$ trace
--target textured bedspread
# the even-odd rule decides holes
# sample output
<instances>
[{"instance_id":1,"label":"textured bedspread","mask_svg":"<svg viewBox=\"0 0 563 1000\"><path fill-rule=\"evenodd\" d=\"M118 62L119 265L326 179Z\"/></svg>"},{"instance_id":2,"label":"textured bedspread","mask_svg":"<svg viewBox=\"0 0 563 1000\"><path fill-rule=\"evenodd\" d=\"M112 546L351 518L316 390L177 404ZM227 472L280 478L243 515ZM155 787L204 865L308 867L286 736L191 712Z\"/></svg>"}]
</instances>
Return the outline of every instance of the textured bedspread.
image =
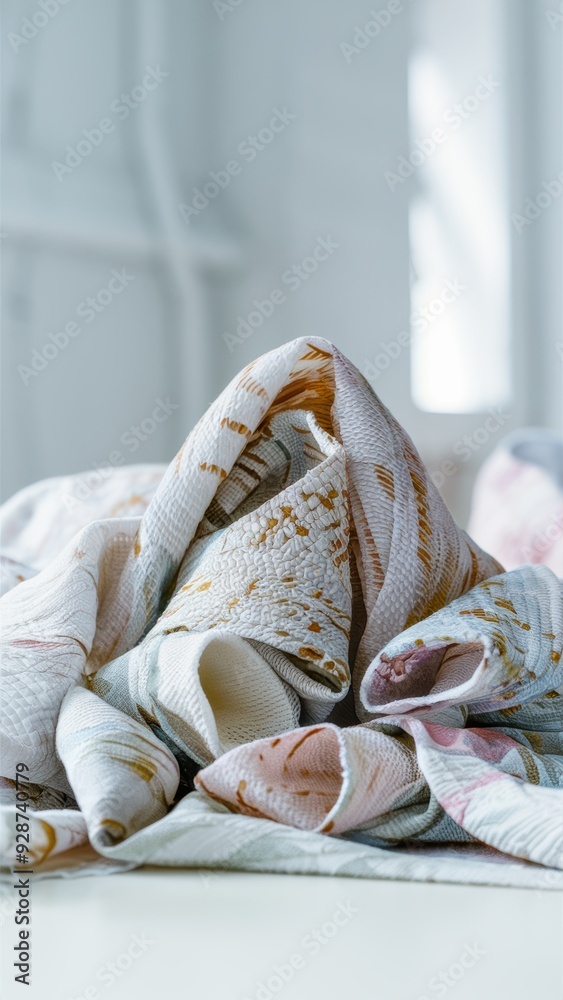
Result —
<instances>
[{"instance_id":1,"label":"textured bedspread","mask_svg":"<svg viewBox=\"0 0 563 1000\"><path fill-rule=\"evenodd\" d=\"M147 863L542 885L558 885L563 864L563 586L550 569L532 565L507 573L453 522L410 440L353 365L325 340L299 339L258 359L235 378L199 422L170 466L117 469L77 504L71 502L73 479L53 480L22 492L4 506L4 570L1 732L0 835L4 867L12 868L27 851L35 872L106 871ZM27 842L17 835L16 820L29 828Z\"/></svg>"}]
</instances>

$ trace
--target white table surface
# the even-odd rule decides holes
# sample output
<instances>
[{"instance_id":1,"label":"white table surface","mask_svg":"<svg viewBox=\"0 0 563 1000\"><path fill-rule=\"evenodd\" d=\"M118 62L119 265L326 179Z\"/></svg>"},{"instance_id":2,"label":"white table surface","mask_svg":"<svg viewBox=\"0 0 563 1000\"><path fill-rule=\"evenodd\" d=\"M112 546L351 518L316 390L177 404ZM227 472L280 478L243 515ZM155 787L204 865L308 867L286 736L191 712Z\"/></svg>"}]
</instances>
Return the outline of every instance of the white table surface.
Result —
<instances>
[{"instance_id":1,"label":"white table surface","mask_svg":"<svg viewBox=\"0 0 563 1000\"><path fill-rule=\"evenodd\" d=\"M423 1000L446 996L452 1000L560 1000L563 995L563 894L557 892L352 879L145 869L125 874L39 881L32 886L32 985L28 988L13 982L12 960L17 928L5 902L2 912L2 997L48 1000L170 1000L271 1000L279 995L285 1000ZM14 891L3 886L1 899L10 901ZM320 942L311 936L316 929L322 934ZM340 927L331 919L338 912Z\"/></svg>"}]
</instances>

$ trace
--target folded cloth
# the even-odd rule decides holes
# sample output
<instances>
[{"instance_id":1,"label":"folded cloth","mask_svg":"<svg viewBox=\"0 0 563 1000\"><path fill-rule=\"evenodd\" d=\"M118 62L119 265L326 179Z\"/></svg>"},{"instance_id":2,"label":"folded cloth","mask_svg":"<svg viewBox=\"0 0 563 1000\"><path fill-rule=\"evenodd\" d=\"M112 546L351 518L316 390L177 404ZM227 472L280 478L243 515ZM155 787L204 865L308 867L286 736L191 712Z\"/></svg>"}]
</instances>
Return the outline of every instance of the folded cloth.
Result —
<instances>
[{"instance_id":1,"label":"folded cloth","mask_svg":"<svg viewBox=\"0 0 563 1000\"><path fill-rule=\"evenodd\" d=\"M474 490L469 530L479 542L496 555L509 570L528 563L546 565L563 579L563 440L560 435L546 429L530 428L516 431L508 436L496 449L480 470Z\"/></svg>"},{"instance_id":2,"label":"folded cloth","mask_svg":"<svg viewBox=\"0 0 563 1000\"><path fill-rule=\"evenodd\" d=\"M329 724L302 729L238 747L198 773L195 786L233 810L322 833L342 834L357 830L380 840L477 840L503 852L554 867L563 867L563 797L562 666L563 616L561 584L548 569L531 567L492 578L396 638L376 657L362 681L361 699L379 718L363 725L340 729Z\"/></svg>"},{"instance_id":3,"label":"folded cloth","mask_svg":"<svg viewBox=\"0 0 563 1000\"><path fill-rule=\"evenodd\" d=\"M454 524L410 440L353 365L324 339L297 340L258 359L235 378L196 426L168 470L145 483L146 510L135 515L133 482L122 469L124 515L112 504L67 542L68 522L60 509L62 551L58 550L53 512L53 556L43 568L33 552L33 538L45 544L32 502L10 540L9 558L41 569L33 578L17 584L2 598L3 639L1 741L3 784L0 838L8 866L13 863L14 777L23 763L33 788L34 827L49 812L47 848L35 851L35 864L68 864L69 843L92 844L104 862L194 864L203 859L200 839L179 836L175 816L197 828L204 810L217 826L215 841L241 828L248 843L247 815L233 822L232 810L256 798L252 778L244 788L225 776L238 754L261 754L264 743L295 747L303 737L321 762L317 806L303 823L299 803L274 815L255 803L251 826L263 813L301 830L357 837L366 823L371 843L475 842L481 836L446 809L424 762L431 753L418 726L463 728L470 703L496 716L498 698L509 709L507 678L498 662L511 651L510 684L523 659L537 679L526 676L517 690L520 704L543 699L551 661L537 634L538 624L553 637L549 656L561 646L551 579L520 581L499 577L528 638L512 647L514 622L495 613L496 633L483 631L488 591L458 612L449 610L437 636L418 625L503 570ZM328 718L354 681L356 726L341 730ZM344 786L358 804L328 830L322 816L335 807ZM279 756L270 785L286 801L284 762ZM541 785L549 785L551 768L537 765ZM259 857L243 866L269 866L262 843ZM225 848L205 857L205 864L225 861ZM315 853L326 838L317 833L305 850ZM377 808L373 809L374 772L381 774ZM524 847L513 854L536 861L542 859ZM342 755L354 763L344 782ZM473 767L486 766L479 752L470 758ZM535 600L540 610L535 618L525 602ZM51 802L59 800L60 830ZM68 824L73 810L83 823ZM480 628L466 624L473 613Z\"/></svg>"},{"instance_id":4,"label":"folded cloth","mask_svg":"<svg viewBox=\"0 0 563 1000\"><path fill-rule=\"evenodd\" d=\"M72 539L79 530L99 519L131 516L144 513L167 466L145 465L123 467L110 465L76 475L56 477L30 485L16 494L0 508L0 594L3 594L47 566Z\"/></svg>"}]
</instances>

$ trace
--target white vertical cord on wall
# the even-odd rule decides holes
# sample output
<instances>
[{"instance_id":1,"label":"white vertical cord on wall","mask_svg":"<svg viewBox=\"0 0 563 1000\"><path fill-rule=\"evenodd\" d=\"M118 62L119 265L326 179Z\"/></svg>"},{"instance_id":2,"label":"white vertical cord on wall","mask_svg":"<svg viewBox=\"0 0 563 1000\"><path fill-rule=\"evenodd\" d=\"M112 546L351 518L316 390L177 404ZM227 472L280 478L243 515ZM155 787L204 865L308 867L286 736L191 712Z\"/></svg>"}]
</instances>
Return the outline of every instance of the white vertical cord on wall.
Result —
<instances>
[{"instance_id":1,"label":"white vertical cord on wall","mask_svg":"<svg viewBox=\"0 0 563 1000\"><path fill-rule=\"evenodd\" d=\"M205 273L231 271L239 261L239 250L228 238L219 236L209 241L202 240L188 230L179 213L178 206L181 200L169 134L172 124L166 113L171 103L165 86L157 89L135 120L144 167L138 174L144 187L143 194L146 203L152 208L158 229L157 237L162 245L162 254L175 294L176 328L173 339L174 347L170 359L172 384L179 377L179 420L187 433L209 404L215 389L212 381L213 361L211 349L212 338L207 311ZM137 13L139 50L137 55L141 76L147 65L159 65L167 72L166 58L170 48L169 28L166 19L167 7L148 0L141 0L134 9Z\"/></svg>"},{"instance_id":2,"label":"white vertical cord on wall","mask_svg":"<svg viewBox=\"0 0 563 1000\"><path fill-rule=\"evenodd\" d=\"M175 367L181 371L179 407L178 415L187 432L209 403L206 376L209 367L206 352L207 331L205 309L205 292L197 251L177 211L179 200L176 177L165 130L166 121L163 106L167 98L158 89L136 120L144 169L137 174L144 180L146 202L153 207L163 245L163 254L176 294L176 325L174 350L170 357L171 385L175 380ZM143 0L135 6L139 25L139 69L141 76L147 64L160 66L167 72L168 37L166 27L166 5Z\"/></svg>"}]
</instances>

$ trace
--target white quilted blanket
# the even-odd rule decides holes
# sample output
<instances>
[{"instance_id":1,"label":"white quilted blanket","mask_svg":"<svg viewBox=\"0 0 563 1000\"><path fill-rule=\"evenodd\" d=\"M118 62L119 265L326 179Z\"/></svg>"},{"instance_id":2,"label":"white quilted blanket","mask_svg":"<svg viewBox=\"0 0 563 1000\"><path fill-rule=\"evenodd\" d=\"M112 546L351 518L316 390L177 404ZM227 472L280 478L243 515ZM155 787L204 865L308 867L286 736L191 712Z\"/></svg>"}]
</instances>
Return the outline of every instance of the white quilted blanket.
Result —
<instances>
[{"instance_id":1,"label":"white quilted blanket","mask_svg":"<svg viewBox=\"0 0 563 1000\"><path fill-rule=\"evenodd\" d=\"M327 341L299 339L258 359L234 379L197 425L168 469L141 467L117 470L76 508L67 502L73 479L53 480L24 491L5 505L1 742L0 841L4 866L11 869L26 852L36 871L101 871L140 864L195 865L549 885L558 884L563 866L562 585L546 567L527 567L507 574L454 524L410 440L352 364ZM27 847L19 847L16 822L28 826Z\"/></svg>"}]
</instances>

